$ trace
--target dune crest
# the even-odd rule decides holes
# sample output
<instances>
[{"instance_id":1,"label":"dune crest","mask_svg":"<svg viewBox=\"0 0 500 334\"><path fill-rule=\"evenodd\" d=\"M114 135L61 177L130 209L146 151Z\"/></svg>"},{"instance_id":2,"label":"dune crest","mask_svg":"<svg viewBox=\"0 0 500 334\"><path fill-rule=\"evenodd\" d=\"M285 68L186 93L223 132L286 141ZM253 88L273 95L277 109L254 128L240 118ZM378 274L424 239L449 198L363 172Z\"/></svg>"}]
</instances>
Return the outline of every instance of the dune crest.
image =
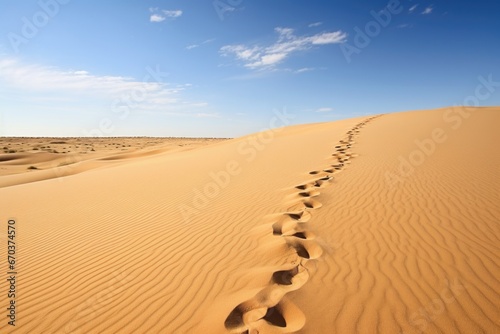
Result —
<instances>
[{"instance_id":1,"label":"dune crest","mask_svg":"<svg viewBox=\"0 0 500 334\"><path fill-rule=\"evenodd\" d=\"M287 246L296 252L296 256L289 262L289 267L273 272L269 284L251 299L241 303L230 313L225 322L226 328L231 332L235 333L250 332L269 332L277 329L283 333L292 333L301 329L306 321L304 314L285 297L287 293L300 289L309 279L308 261L319 258L323 252L321 246L314 242L314 235L308 228L314 210L321 207L322 203L313 199L321 194L321 189L327 186L336 174L343 170L354 156L351 150L354 140L361 128L378 116L369 118L357 124L347 132L344 138L339 141L329 162L323 169L310 171L309 174L316 178L307 182L296 186L298 202L281 215L276 218L276 222L272 224L272 234L284 238Z\"/></svg>"}]
</instances>

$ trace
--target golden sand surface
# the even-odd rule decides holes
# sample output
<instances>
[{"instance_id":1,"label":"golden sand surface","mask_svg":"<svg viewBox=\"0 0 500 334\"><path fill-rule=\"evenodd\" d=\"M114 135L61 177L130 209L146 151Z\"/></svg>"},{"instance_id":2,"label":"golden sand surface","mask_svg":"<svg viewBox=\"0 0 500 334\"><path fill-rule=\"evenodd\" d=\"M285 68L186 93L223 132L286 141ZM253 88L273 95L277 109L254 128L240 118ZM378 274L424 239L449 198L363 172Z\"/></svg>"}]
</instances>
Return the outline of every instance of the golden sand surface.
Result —
<instances>
[{"instance_id":1,"label":"golden sand surface","mask_svg":"<svg viewBox=\"0 0 500 334\"><path fill-rule=\"evenodd\" d=\"M8 312L5 305L0 326L1 333L415 333L499 333L500 292L500 150L500 108L453 108L385 114L325 123L291 126L224 141L166 143L160 139L117 139L92 142L76 138L57 144L41 140L2 139L2 147L19 152L0 154L0 226L1 248L6 250L8 219L16 220L18 259L17 268L16 327L7 326ZM0 294L9 291L9 282L3 278L0 282ZM64 154L78 157L74 163L64 165Z\"/></svg>"}]
</instances>

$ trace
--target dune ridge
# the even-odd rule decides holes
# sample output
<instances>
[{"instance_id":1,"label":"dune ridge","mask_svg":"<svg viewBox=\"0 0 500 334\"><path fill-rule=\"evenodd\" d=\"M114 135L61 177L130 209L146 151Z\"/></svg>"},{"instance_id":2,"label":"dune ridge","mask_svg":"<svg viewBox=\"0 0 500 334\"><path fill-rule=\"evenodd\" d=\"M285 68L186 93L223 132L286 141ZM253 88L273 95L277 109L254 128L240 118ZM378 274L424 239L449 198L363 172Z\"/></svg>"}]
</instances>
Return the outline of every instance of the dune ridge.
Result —
<instances>
[{"instance_id":1,"label":"dune ridge","mask_svg":"<svg viewBox=\"0 0 500 334\"><path fill-rule=\"evenodd\" d=\"M308 230L313 211L322 207L322 203L313 199L321 194L321 189L329 185L329 181L333 179L333 175L341 172L354 156L351 149L354 139L365 125L381 115L367 118L367 119L357 124L347 132L344 138L339 141L331 158L330 164L319 170L313 170L308 173L316 178L306 183L295 186L299 201L285 212L277 215L276 221L272 226L273 235L284 238L287 246L296 252L296 256L289 264L287 268L282 268L272 273L269 285L260 291L251 299L241 303L230 313L225 322L226 328L233 333L263 333L273 332L292 333L301 329L307 320L298 307L288 300L285 294L299 289L306 284L310 274L306 266L307 261L319 258L323 252L321 246L314 242L314 234Z\"/></svg>"}]
</instances>

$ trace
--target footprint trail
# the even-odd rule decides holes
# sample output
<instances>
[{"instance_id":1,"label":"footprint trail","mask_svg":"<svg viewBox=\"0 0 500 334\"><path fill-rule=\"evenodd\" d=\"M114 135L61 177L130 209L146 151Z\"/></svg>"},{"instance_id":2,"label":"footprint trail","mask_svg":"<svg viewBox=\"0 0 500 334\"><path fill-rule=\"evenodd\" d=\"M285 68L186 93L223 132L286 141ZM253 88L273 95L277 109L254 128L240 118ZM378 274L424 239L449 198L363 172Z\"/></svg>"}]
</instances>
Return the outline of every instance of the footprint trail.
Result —
<instances>
[{"instance_id":1,"label":"footprint trail","mask_svg":"<svg viewBox=\"0 0 500 334\"><path fill-rule=\"evenodd\" d=\"M297 256L297 260L292 262L289 268L285 269L281 268L270 275L269 284L260 291L252 298L237 305L229 314L224 323L227 330L232 333L248 334L274 332L291 333L299 330L305 325L306 319L302 311L287 298L286 294L301 288L309 280L309 273L305 266L306 262L319 258L324 253L322 248L315 240L315 235L308 229L314 210L321 209L322 203L317 199L321 194L320 189L329 185L335 174L343 171L351 163L351 159L357 156L351 150L354 143L354 139L359 133L361 128L380 115L368 118L357 124L345 134L335 147L329 165L317 170L311 171L307 174L316 177L312 180L294 187L297 191L298 202L281 215L271 226L273 235L284 239L289 248L294 250Z\"/></svg>"}]
</instances>

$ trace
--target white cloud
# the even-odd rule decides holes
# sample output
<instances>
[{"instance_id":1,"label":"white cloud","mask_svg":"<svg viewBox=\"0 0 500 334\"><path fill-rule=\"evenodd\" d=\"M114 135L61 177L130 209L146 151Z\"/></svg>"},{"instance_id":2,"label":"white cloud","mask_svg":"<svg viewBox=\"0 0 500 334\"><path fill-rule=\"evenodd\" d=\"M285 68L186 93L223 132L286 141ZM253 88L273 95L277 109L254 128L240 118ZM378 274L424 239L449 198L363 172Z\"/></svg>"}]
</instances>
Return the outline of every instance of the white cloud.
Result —
<instances>
[{"instance_id":1,"label":"white cloud","mask_svg":"<svg viewBox=\"0 0 500 334\"><path fill-rule=\"evenodd\" d=\"M168 17L175 18L180 17L183 13L183 11L181 10L163 10L163 13Z\"/></svg>"},{"instance_id":2,"label":"white cloud","mask_svg":"<svg viewBox=\"0 0 500 334\"><path fill-rule=\"evenodd\" d=\"M236 59L242 61L247 68L256 69L271 68L280 63L290 55L295 52L309 49L315 45L322 45L342 43L346 40L347 34L341 31L319 33L312 36L294 36L294 29L278 27L274 29L278 36L278 42L265 47L261 46L247 46L242 44L234 45L228 45L224 46L220 49L220 53L224 56L234 55Z\"/></svg>"},{"instance_id":3,"label":"white cloud","mask_svg":"<svg viewBox=\"0 0 500 334\"><path fill-rule=\"evenodd\" d=\"M418 6L418 4L416 4L412 6L409 8L409 11L410 13L415 11Z\"/></svg>"},{"instance_id":4,"label":"white cloud","mask_svg":"<svg viewBox=\"0 0 500 334\"><path fill-rule=\"evenodd\" d=\"M245 61L254 60L258 59L260 55L260 48L256 47L252 48L249 48L243 45L226 45L221 48L220 51L223 55L228 55L232 53L236 55L237 58Z\"/></svg>"},{"instance_id":5,"label":"white cloud","mask_svg":"<svg viewBox=\"0 0 500 334\"><path fill-rule=\"evenodd\" d=\"M317 27L323 24L323 22L314 22L316 23L312 23L307 26L309 27Z\"/></svg>"},{"instance_id":6,"label":"white cloud","mask_svg":"<svg viewBox=\"0 0 500 334\"><path fill-rule=\"evenodd\" d=\"M189 45L185 48L189 50L196 48L197 48L205 44L207 44L212 42L216 39L214 38L210 39L208 39L199 44L195 44Z\"/></svg>"},{"instance_id":7,"label":"white cloud","mask_svg":"<svg viewBox=\"0 0 500 334\"><path fill-rule=\"evenodd\" d=\"M310 40L312 44L319 45L331 44L342 43L345 39L347 36L346 34L340 31L336 31L338 32L324 33L320 34L310 37Z\"/></svg>"},{"instance_id":8,"label":"white cloud","mask_svg":"<svg viewBox=\"0 0 500 334\"><path fill-rule=\"evenodd\" d=\"M165 20L166 18L158 14L152 14L150 17L150 22L161 22Z\"/></svg>"},{"instance_id":9,"label":"white cloud","mask_svg":"<svg viewBox=\"0 0 500 334\"><path fill-rule=\"evenodd\" d=\"M433 8L434 7L430 6L426 8L425 8L423 12L420 14L426 15L431 14L433 12Z\"/></svg>"},{"instance_id":10,"label":"white cloud","mask_svg":"<svg viewBox=\"0 0 500 334\"><path fill-rule=\"evenodd\" d=\"M247 67L252 68L264 67L268 66L272 66L279 63L286 58L287 54L285 53L273 53L271 54L267 54L262 56L259 60L252 63L246 64Z\"/></svg>"},{"instance_id":11,"label":"white cloud","mask_svg":"<svg viewBox=\"0 0 500 334\"><path fill-rule=\"evenodd\" d=\"M154 22L156 23L164 21L168 18L170 18L174 19L181 16L184 12L181 10L161 10L157 7L150 7L149 10L152 13L150 17L150 22Z\"/></svg>"},{"instance_id":12,"label":"white cloud","mask_svg":"<svg viewBox=\"0 0 500 334\"><path fill-rule=\"evenodd\" d=\"M28 97L39 94L56 98L64 97L73 101L75 105L83 101L95 100L111 107L115 102L117 106L126 105L128 101L134 106L133 110L142 111L163 111L194 106L195 104L183 101L180 95L189 85L174 85L154 81L153 74L160 78L165 75L157 69L145 69L145 77L143 81L121 76L94 75L82 70L64 70L60 68L25 64L13 58L0 58L0 83L6 87Z\"/></svg>"},{"instance_id":13,"label":"white cloud","mask_svg":"<svg viewBox=\"0 0 500 334\"><path fill-rule=\"evenodd\" d=\"M333 111L333 108L327 107L324 107L320 108L316 110L315 111L315 112L319 112L321 113L325 112L329 112Z\"/></svg>"},{"instance_id":14,"label":"white cloud","mask_svg":"<svg viewBox=\"0 0 500 334\"><path fill-rule=\"evenodd\" d=\"M316 68L306 67L305 68L301 68L293 72L298 73L302 73L312 71L316 70L314 69Z\"/></svg>"}]
</instances>

